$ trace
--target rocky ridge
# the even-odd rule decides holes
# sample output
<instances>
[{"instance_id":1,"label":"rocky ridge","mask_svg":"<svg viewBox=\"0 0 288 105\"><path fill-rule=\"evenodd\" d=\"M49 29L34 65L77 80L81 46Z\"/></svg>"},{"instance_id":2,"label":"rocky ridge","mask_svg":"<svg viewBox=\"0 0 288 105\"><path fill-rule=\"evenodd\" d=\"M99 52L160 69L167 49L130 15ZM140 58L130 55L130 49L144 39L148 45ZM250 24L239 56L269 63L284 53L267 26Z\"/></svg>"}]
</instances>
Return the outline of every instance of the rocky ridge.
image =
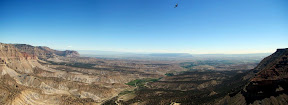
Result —
<instances>
[{"instance_id":1,"label":"rocky ridge","mask_svg":"<svg viewBox=\"0 0 288 105\"><path fill-rule=\"evenodd\" d=\"M69 50L61 51L50 49L49 47L41 46L33 46L25 44L13 44L19 51L20 52L25 52L36 56L42 59L46 59L51 58L56 56L73 57L79 57L80 55L77 51L73 51Z\"/></svg>"}]
</instances>

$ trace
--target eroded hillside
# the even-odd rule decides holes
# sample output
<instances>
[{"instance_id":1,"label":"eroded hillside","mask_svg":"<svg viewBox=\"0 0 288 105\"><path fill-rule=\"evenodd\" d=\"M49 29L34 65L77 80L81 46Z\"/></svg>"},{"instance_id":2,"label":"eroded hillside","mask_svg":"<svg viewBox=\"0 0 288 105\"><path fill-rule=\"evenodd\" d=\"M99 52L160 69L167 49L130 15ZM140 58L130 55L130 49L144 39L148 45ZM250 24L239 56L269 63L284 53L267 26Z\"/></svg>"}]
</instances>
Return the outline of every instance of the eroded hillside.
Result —
<instances>
[{"instance_id":1,"label":"eroded hillside","mask_svg":"<svg viewBox=\"0 0 288 105\"><path fill-rule=\"evenodd\" d=\"M47 68L38 63L38 57L33 54L31 54L24 52L19 52L17 48L13 45L7 44L0 44L0 52L1 50L0 57L1 61L0 68L1 76L0 74L1 82L1 103L4 104L63 104L67 104L72 103L76 104L91 103L102 102L100 101L110 96L103 93L113 93L113 91L117 91L117 89L112 90L103 86L97 86L99 85L94 86L94 84L89 84L78 82L61 80L60 78L50 77L45 77L36 75L36 72L43 71L47 71L51 73L60 73L54 69ZM101 96L96 96L95 94L99 95L97 94L102 93ZM67 72L66 75L70 75ZM94 89L88 89L92 87ZM102 91L96 91L97 89Z\"/></svg>"}]
</instances>

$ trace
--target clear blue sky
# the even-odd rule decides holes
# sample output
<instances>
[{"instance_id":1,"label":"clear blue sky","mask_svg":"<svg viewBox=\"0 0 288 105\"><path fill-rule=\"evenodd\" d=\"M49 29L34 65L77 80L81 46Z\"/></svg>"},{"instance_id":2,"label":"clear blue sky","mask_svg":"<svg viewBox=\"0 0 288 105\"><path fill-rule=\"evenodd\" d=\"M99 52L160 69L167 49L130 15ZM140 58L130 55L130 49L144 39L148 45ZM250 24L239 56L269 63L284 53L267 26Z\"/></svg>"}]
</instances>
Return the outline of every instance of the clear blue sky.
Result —
<instances>
[{"instance_id":1,"label":"clear blue sky","mask_svg":"<svg viewBox=\"0 0 288 105\"><path fill-rule=\"evenodd\" d=\"M47 46L56 49L89 50L119 51L130 52L162 52L205 53L259 53L272 52L279 48L288 47L288 0L16 0L0 0L0 42L5 43L22 43L40 46ZM180 4L177 8L173 8L176 3Z\"/></svg>"}]
</instances>

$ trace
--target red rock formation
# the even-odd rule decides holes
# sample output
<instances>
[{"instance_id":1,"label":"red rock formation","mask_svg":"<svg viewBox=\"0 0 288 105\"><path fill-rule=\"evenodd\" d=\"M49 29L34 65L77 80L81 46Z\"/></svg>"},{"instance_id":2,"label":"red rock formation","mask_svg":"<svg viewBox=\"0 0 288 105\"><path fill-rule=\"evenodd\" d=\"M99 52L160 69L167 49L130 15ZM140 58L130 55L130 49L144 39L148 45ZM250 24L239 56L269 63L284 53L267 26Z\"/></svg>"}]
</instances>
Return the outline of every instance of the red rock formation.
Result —
<instances>
[{"instance_id":1,"label":"red rock formation","mask_svg":"<svg viewBox=\"0 0 288 105\"><path fill-rule=\"evenodd\" d=\"M26 60L29 60L34 59L35 60L39 58L33 54L34 55L29 54L25 52L21 52L21 53Z\"/></svg>"}]
</instances>

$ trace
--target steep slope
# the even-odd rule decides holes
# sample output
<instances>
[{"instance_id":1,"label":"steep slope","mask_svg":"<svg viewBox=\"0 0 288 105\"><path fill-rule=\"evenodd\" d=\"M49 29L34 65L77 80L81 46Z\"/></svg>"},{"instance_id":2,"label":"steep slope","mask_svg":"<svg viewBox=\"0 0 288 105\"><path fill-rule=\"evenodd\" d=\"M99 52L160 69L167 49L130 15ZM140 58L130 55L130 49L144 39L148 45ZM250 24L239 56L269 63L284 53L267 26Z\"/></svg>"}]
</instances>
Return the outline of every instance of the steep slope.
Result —
<instances>
[{"instance_id":1,"label":"steep slope","mask_svg":"<svg viewBox=\"0 0 288 105\"><path fill-rule=\"evenodd\" d=\"M229 96L226 96L223 100L218 103L221 104L238 104L240 105L251 104L255 105L260 104L264 104L283 105L288 104L288 72L288 49L278 49L276 52L262 60L257 67L253 70L251 70L249 74L244 77L250 77L250 82L239 92ZM256 75L252 77L253 71Z\"/></svg>"}]
</instances>

